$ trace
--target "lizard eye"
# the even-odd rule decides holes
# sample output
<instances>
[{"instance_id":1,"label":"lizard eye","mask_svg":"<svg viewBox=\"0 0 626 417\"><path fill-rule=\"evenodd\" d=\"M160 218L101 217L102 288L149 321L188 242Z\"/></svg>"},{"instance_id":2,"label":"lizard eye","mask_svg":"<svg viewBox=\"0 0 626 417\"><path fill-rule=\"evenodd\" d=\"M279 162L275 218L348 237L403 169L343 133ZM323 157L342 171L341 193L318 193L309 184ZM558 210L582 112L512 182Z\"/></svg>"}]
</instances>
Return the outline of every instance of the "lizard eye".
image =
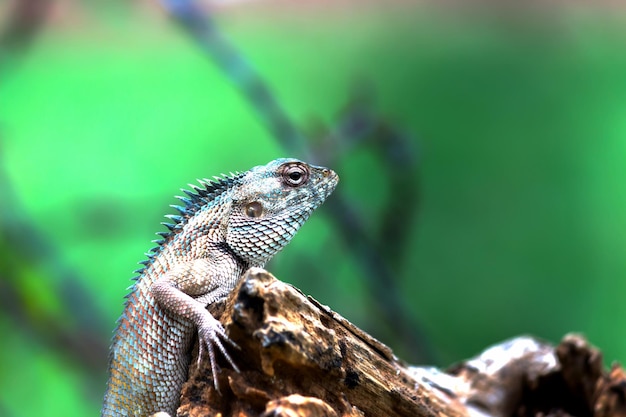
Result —
<instances>
[{"instance_id":1,"label":"lizard eye","mask_svg":"<svg viewBox=\"0 0 626 417\"><path fill-rule=\"evenodd\" d=\"M260 217L263 213L263 206L260 202L256 201L254 201L245 205L244 210L245 215L248 217L252 218L256 218Z\"/></svg>"},{"instance_id":2,"label":"lizard eye","mask_svg":"<svg viewBox=\"0 0 626 417\"><path fill-rule=\"evenodd\" d=\"M310 173L307 165L297 162L299 163L289 163L282 166L280 170L281 177L283 182L287 185L292 187L296 187L300 186L304 184L308 181Z\"/></svg>"}]
</instances>

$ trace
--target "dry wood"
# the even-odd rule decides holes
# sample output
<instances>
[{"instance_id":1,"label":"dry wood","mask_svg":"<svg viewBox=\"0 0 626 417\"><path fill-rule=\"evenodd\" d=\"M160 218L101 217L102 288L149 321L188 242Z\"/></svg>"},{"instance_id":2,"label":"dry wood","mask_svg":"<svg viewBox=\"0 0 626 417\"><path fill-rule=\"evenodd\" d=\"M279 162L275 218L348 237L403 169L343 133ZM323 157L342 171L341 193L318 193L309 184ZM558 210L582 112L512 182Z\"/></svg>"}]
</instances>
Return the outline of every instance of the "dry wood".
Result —
<instances>
[{"instance_id":1,"label":"dry wood","mask_svg":"<svg viewBox=\"0 0 626 417\"><path fill-rule=\"evenodd\" d=\"M247 274L226 302L210 310L220 318L230 336L240 346L240 351L231 350L240 369L239 373L224 365L220 373L221 395L213 387L209 362L192 365L189 381L184 385L179 417L219 416L301 416L364 416L451 417L474 416L494 417L515 416L626 416L626 380L623 370L616 365L610 375L602 372L601 354L579 336L567 336L557 348L529 337L520 337L488 349L476 358L462 363L445 372L436 369L407 366L395 357L389 348L359 329L341 316L258 267Z\"/></svg>"}]
</instances>

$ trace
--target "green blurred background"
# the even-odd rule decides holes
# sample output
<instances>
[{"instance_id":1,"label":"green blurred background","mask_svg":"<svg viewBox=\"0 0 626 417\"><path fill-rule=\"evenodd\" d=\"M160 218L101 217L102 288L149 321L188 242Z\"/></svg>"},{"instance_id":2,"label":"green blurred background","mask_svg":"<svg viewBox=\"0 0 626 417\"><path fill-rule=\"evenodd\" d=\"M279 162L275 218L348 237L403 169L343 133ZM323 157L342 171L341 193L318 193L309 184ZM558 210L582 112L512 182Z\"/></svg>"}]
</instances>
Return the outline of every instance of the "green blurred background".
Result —
<instances>
[{"instance_id":1,"label":"green blurred background","mask_svg":"<svg viewBox=\"0 0 626 417\"><path fill-rule=\"evenodd\" d=\"M401 193L389 191L389 166L381 162L380 148L364 140L350 147L339 141L328 159L342 178L336 194L347 201L375 242L385 215L407 220L403 250L387 265L395 280L385 283L403 297L399 304L429 354L416 353L390 321L380 320L381 304L364 277L364 261L352 252L353 244L323 207L267 268L389 344L403 358L444 366L471 356L491 344L525 333L556 342L567 332L581 332L604 351L606 363L626 361L626 341L623 325L626 309L626 11L618 8L534 5L522 8L492 4L434 7L422 2L256 1L218 4L211 12L219 28L262 77L294 122L308 132L334 128L357 83L369 85L372 111L391 125L408 132L415 163ZM256 111L227 76L150 1L54 1L34 41L0 55L0 415L7 416L97 415L106 380L106 349L137 262L143 259L179 189L195 179L248 168L289 154L269 132ZM7 27L13 1L0 2L1 24Z\"/></svg>"}]
</instances>

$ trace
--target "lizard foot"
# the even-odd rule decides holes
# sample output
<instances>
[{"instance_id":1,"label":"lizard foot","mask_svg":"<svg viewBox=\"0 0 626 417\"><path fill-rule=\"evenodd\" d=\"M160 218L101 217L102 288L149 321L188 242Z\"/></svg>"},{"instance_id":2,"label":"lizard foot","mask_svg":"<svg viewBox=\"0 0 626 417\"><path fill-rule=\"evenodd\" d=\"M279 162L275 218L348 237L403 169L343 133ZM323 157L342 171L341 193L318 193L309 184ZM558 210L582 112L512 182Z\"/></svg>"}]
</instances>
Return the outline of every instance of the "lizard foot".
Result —
<instances>
[{"instance_id":1,"label":"lizard foot","mask_svg":"<svg viewBox=\"0 0 626 417\"><path fill-rule=\"evenodd\" d=\"M217 376L218 371L216 349L219 350L236 372L240 372L234 361L226 349L222 341L239 350L239 346L228 337L222 324L207 312L207 316L201 322L198 326L199 347L198 362L198 367L203 358L208 354L211 365L214 386L219 393L221 393Z\"/></svg>"}]
</instances>

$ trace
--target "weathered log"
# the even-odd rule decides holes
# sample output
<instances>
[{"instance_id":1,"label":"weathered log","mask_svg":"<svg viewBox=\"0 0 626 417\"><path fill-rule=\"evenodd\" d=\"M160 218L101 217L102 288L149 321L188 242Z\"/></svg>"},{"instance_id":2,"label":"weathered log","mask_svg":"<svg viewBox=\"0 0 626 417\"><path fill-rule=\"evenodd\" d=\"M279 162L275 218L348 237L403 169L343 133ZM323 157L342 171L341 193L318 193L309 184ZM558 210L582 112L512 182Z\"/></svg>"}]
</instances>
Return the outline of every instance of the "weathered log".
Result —
<instances>
[{"instance_id":1,"label":"weathered log","mask_svg":"<svg viewBox=\"0 0 626 417\"><path fill-rule=\"evenodd\" d=\"M408 366L394 356L390 349L362 331L338 314L258 267L248 272L226 302L210 309L220 319L231 338L241 349L230 349L241 372L236 372L223 362L219 377L221 394L213 386L209 361L192 364L189 380L183 388L179 417L225 416L361 416L452 417L475 416L493 417L516 416L626 416L626 380L623 370L616 366L609 375L602 371L601 355L580 336L567 336L556 349L548 344L529 337L520 337L488 349L476 358L462 363L444 372L433 368Z\"/></svg>"}]
</instances>

